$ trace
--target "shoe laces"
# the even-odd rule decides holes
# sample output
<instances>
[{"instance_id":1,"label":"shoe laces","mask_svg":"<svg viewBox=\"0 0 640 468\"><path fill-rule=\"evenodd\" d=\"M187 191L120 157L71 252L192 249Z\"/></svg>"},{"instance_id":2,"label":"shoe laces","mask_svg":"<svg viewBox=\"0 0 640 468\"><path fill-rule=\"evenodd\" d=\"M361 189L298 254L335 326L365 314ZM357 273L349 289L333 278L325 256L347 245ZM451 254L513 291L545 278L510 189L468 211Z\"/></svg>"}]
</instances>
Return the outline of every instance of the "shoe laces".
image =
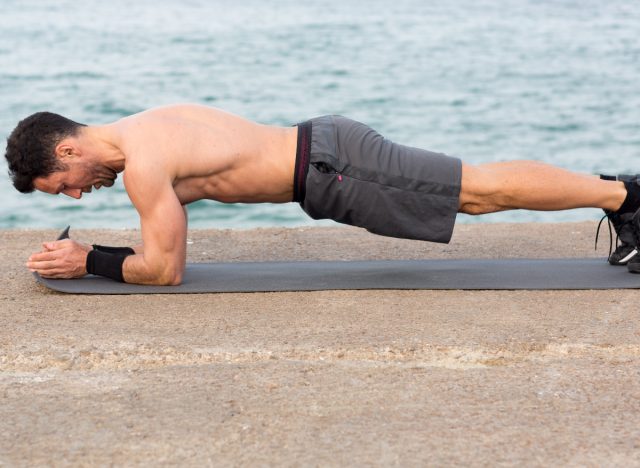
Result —
<instances>
[{"instance_id":1,"label":"shoe laces","mask_svg":"<svg viewBox=\"0 0 640 468\"><path fill-rule=\"evenodd\" d=\"M613 251L613 237L612 226L611 228L612 223L609 215L605 214L601 219L598 225L596 234L595 243L595 250L597 250L600 229L603 222L605 218L607 218L608 224L610 244L609 249L608 259L610 259ZM616 237L615 241L616 249L618 248L619 239L619 235L616 230Z\"/></svg>"}]
</instances>

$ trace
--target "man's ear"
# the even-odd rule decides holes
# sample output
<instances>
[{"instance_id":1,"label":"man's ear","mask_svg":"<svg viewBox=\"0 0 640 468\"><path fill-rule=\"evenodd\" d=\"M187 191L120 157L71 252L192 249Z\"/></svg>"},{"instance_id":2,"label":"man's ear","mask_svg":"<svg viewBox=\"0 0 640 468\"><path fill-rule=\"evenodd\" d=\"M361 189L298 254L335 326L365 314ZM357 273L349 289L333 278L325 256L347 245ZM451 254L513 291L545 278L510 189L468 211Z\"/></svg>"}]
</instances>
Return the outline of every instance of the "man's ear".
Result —
<instances>
[{"instance_id":1,"label":"man's ear","mask_svg":"<svg viewBox=\"0 0 640 468\"><path fill-rule=\"evenodd\" d=\"M62 161L76 157L80 154L76 146L68 139L64 139L56 146L55 151L56 156Z\"/></svg>"}]
</instances>

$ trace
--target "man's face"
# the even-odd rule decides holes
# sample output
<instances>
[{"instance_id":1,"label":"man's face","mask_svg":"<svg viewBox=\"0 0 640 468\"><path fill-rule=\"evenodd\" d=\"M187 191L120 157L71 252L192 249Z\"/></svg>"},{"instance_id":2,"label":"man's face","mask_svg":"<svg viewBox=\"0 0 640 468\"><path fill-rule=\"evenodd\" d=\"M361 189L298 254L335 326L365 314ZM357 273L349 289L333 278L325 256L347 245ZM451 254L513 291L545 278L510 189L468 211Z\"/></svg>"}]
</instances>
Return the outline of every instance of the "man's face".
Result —
<instances>
[{"instance_id":1,"label":"man's face","mask_svg":"<svg viewBox=\"0 0 640 468\"><path fill-rule=\"evenodd\" d=\"M117 176L116 172L109 168L101 167L91 167L85 163L73 162L68 165L66 170L53 172L46 177L39 177L34 180L34 187L40 191L56 195L61 193L73 198L78 199L82 198L82 193L90 193L93 188L99 189L103 186L110 187L113 185Z\"/></svg>"}]
</instances>

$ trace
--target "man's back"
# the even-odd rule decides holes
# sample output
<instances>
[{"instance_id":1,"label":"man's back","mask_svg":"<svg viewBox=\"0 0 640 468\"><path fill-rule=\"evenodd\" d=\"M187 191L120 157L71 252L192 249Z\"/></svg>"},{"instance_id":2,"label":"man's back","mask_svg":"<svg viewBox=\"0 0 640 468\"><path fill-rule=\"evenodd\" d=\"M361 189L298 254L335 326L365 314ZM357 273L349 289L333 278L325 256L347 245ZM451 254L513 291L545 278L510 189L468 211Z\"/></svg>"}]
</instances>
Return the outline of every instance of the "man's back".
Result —
<instances>
[{"instance_id":1,"label":"man's back","mask_svg":"<svg viewBox=\"0 0 640 468\"><path fill-rule=\"evenodd\" d=\"M118 136L118 146L125 156L125 181L128 185L137 183L136 177L127 177L127 173L142 176L149 170L167 172L171 178L173 187L182 205L200 199L212 199L224 202L291 202L296 146L297 128L284 128L261 125L226 112L198 105L176 105L157 108L124 118L109 126Z\"/></svg>"}]
</instances>

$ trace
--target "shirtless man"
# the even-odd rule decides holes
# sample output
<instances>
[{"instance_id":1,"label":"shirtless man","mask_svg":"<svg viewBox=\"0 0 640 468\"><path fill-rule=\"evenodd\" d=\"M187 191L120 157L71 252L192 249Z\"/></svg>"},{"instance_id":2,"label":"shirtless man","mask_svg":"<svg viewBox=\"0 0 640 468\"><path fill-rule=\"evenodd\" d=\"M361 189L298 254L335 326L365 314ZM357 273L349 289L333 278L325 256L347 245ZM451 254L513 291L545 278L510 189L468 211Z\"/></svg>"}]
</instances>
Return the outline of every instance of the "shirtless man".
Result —
<instances>
[{"instance_id":1,"label":"shirtless man","mask_svg":"<svg viewBox=\"0 0 640 468\"><path fill-rule=\"evenodd\" d=\"M363 124L338 116L324 116L287 128L261 125L222 111L198 105L178 105L148 110L102 126L84 126L52 113L37 113L21 121L8 139L6 157L15 188L25 193L35 190L78 198L95 188L110 187L123 170L125 188L140 217L143 244L132 249L85 245L68 239L43 244L43 251L30 256L26 267L46 277L69 278L94 273L130 283L172 285L180 284L185 266L187 222L186 204L207 198L227 203L296 202L314 219L329 218L384 235L441 242L450 241L457 212L480 214L512 209L551 210L593 207L603 208L623 242L608 260L615 265L629 264L630 271L640 272L637 253L640 242L640 188L636 177L597 177L573 173L544 163L529 161L512 161L472 166L452 157L393 143Z\"/></svg>"}]
</instances>

